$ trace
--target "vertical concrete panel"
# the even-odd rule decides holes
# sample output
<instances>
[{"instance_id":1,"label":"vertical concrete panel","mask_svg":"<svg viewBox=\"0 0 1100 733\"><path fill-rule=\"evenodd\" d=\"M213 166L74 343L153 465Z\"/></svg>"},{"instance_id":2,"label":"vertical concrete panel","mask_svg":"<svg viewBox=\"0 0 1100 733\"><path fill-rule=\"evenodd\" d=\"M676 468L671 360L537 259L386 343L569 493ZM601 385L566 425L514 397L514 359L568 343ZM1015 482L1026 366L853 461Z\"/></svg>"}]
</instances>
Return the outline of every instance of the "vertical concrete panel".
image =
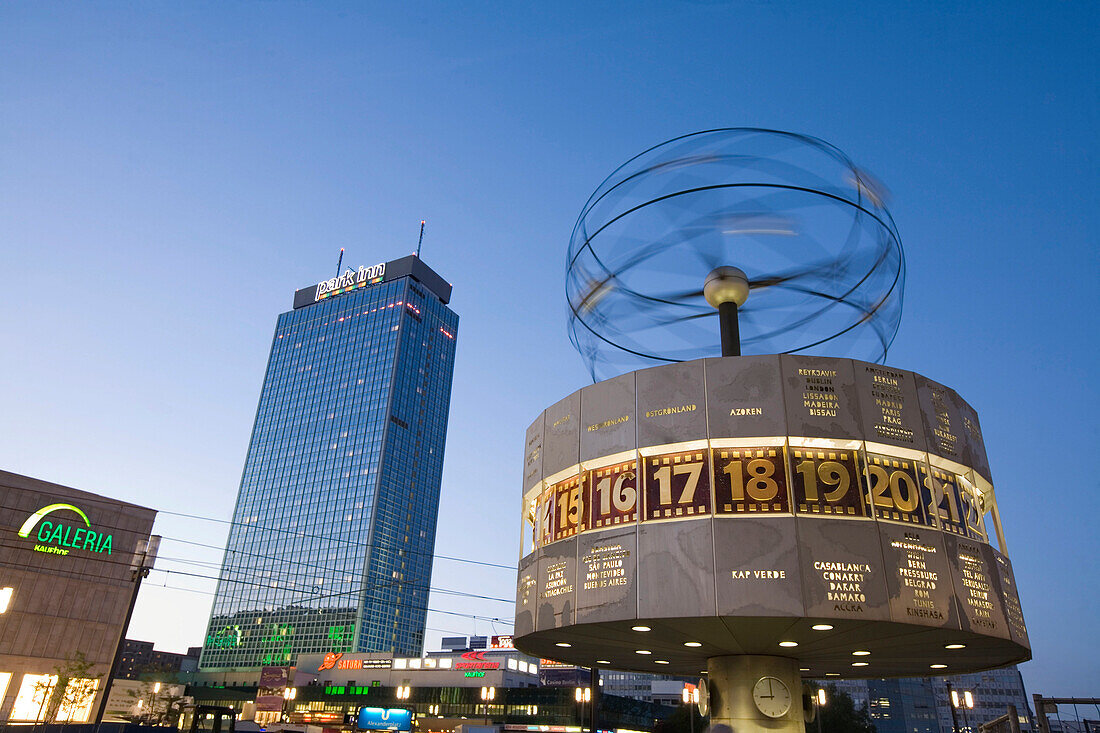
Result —
<instances>
[{"instance_id":1,"label":"vertical concrete panel","mask_svg":"<svg viewBox=\"0 0 1100 733\"><path fill-rule=\"evenodd\" d=\"M790 435L796 436L850 439L863 435L852 363L849 359L784 355L780 358L784 388L784 398Z\"/></svg>"},{"instance_id":2,"label":"vertical concrete panel","mask_svg":"<svg viewBox=\"0 0 1100 733\"><path fill-rule=\"evenodd\" d=\"M537 632L575 624L575 601L577 582L577 539L573 538L557 542L544 547L538 563L539 570L538 583L538 605L535 624Z\"/></svg>"},{"instance_id":3,"label":"vertical concrete panel","mask_svg":"<svg viewBox=\"0 0 1100 733\"><path fill-rule=\"evenodd\" d=\"M896 622L956 629L961 628L955 603L950 565L941 532L931 528L909 527L881 522L879 526L885 563L891 617Z\"/></svg>"},{"instance_id":4,"label":"vertical concrete panel","mask_svg":"<svg viewBox=\"0 0 1100 733\"><path fill-rule=\"evenodd\" d=\"M778 436L787 434L783 397L783 385L778 356L744 356L705 359L705 363L709 432L711 438Z\"/></svg>"},{"instance_id":5,"label":"vertical concrete panel","mask_svg":"<svg viewBox=\"0 0 1100 733\"><path fill-rule=\"evenodd\" d=\"M538 418L527 428L525 439L524 475L522 485L525 492L535 486L543 477L542 469L543 459L544 425L544 414L540 414Z\"/></svg>"},{"instance_id":6,"label":"vertical concrete panel","mask_svg":"<svg viewBox=\"0 0 1100 733\"><path fill-rule=\"evenodd\" d=\"M528 555L520 560L518 570L514 635L521 636L531 633L535 630L535 618L538 596L538 564L540 552L536 551Z\"/></svg>"},{"instance_id":7,"label":"vertical concrete panel","mask_svg":"<svg viewBox=\"0 0 1100 733\"><path fill-rule=\"evenodd\" d=\"M979 634L1004 638L1010 638L1001 599L994 581L998 571L993 564L993 558L988 557L980 543L950 534L943 534L951 567L956 598L960 609L961 625L964 630Z\"/></svg>"},{"instance_id":8,"label":"vertical concrete panel","mask_svg":"<svg viewBox=\"0 0 1100 733\"><path fill-rule=\"evenodd\" d=\"M639 591L638 618L662 618L684 616L711 616L716 613L712 522L709 518L678 521L651 522L640 524L638 573Z\"/></svg>"},{"instance_id":9,"label":"vertical concrete panel","mask_svg":"<svg viewBox=\"0 0 1100 733\"><path fill-rule=\"evenodd\" d=\"M962 427L966 440L963 463L976 471L986 479L991 481L991 474L982 431L977 413L966 401L959 398L958 404Z\"/></svg>"},{"instance_id":10,"label":"vertical concrete panel","mask_svg":"<svg viewBox=\"0 0 1100 733\"><path fill-rule=\"evenodd\" d=\"M1030 643L1023 615L1011 561L1001 553L986 544L983 549L987 562L995 567L997 572L994 578L1001 598L1006 622L1012 640L1030 649Z\"/></svg>"},{"instance_id":11,"label":"vertical concrete panel","mask_svg":"<svg viewBox=\"0 0 1100 733\"><path fill-rule=\"evenodd\" d=\"M746 517L720 518L714 520L715 571L718 614L725 616L803 616L805 612L802 594L795 518L789 517L750 518Z\"/></svg>"},{"instance_id":12,"label":"vertical concrete panel","mask_svg":"<svg viewBox=\"0 0 1100 733\"><path fill-rule=\"evenodd\" d=\"M587 387L581 391L581 417L580 450L581 460L585 461L626 451L636 449L635 373L628 373Z\"/></svg>"},{"instance_id":13,"label":"vertical concrete panel","mask_svg":"<svg viewBox=\"0 0 1100 733\"><path fill-rule=\"evenodd\" d=\"M924 422L929 452L958 463L964 463L966 454L965 437L962 432L962 418L958 408L958 399L953 390L917 374L915 378L920 406Z\"/></svg>"},{"instance_id":14,"label":"vertical concrete panel","mask_svg":"<svg viewBox=\"0 0 1100 733\"><path fill-rule=\"evenodd\" d=\"M800 542L800 553L806 610L808 616L871 620L890 620L890 612L878 529L873 521L846 520L834 517L812 518L797 519Z\"/></svg>"},{"instance_id":15,"label":"vertical concrete panel","mask_svg":"<svg viewBox=\"0 0 1100 733\"><path fill-rule=\"evenodd\" d=\"M580 392L578 391L556 403L545 411L542 471L544 476L551 476L579 462L580 411Z\"/></svg>"},{"instance_id":16,"label":"vertical concrete panel","mask_svg":"<svg viewBox=\"0 0 1100 733\"><path fill-rule=\"evenodd\" d=\"M638 602L637 572L638 558L637 524L626 528L584 533L580 536L578 547L579 558L576 623L589 623L633 619L637 618Z\"/></svg>"},{"instance_id":17,"label":"vertical concrete panel","mask_svg":"<svg viewBox=\"0 0 1100 733\"><path fill-rule=\"evenodd\" d=\"M853 361L854 374L860 408L863 436L869 441L924 451L927 445L925 431L917 396L916 382L912 373L886 366L859 361Z\"/></svg>"},{"instance_id":18,"label":"vertical concrete panel","mask_svg":"<svg viewBox=\"0 0 1100 733\"><path fill-rule=\"evenodd\" d=\"M637 422L638 446L643 447L707 438L706 399L704 380L703 360L666 365L637 372Z\"/></svg>"}]
</instances>

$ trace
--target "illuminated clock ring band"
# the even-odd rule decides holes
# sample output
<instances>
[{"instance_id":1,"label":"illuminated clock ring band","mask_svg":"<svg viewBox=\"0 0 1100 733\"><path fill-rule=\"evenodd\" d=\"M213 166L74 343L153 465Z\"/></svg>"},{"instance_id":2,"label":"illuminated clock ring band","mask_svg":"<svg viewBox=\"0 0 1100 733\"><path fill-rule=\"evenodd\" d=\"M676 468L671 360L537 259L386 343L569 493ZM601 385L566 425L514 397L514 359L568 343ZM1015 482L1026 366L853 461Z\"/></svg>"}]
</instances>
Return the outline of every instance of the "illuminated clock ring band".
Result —
<instances>
[{"instance_id":1,"label":"illuminated clock ring band","mask_svg":"<svg viewBox=\"0 0 1100 733\"><path fill-rule=\"evenodd\" d=\"M77 513L83 520L88 527L90 527L90 522L88 518L82 510L71 504L59 503L49 505L40 509L29 517L19 529L18 536L24 538L28 537L32 529L47 515L55 511L62 509L66 509Z\"/></svg>"}]
</instances>

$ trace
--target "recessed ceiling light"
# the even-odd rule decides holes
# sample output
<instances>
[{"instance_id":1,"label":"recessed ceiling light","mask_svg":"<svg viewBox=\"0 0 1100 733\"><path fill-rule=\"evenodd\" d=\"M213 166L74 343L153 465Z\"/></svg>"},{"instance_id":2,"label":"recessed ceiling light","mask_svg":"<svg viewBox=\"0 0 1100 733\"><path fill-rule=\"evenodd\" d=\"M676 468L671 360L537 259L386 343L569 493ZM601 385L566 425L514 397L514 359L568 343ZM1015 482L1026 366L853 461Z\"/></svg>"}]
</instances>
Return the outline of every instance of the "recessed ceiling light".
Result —
<instances>
[{"instance_id":1,"label":"recessed ceiling light","mask_svg":"<svg viewBox=\"0 0 1100 733\"><path fill-rule=\"evenodd\" d=\"M802 672L808 672L810 671L809 668L800 668L799 671Z\"/></svg>"},{"instance_id":2,"label":"recessed ceiling light","mask_svg":"<svg viewBox=\"0 0 1100 733\"><path fill-rule=\"evenodd\" d=\"M798 643L794 641L781 641L778 646L785 647L794 647L798 646Z\"/></svg>"},{"instance_id":3,"label":"recessed ceiling light","mask_svg":"<svg viewBox=\"0 0 1100 733\"><path fill-rule=\"evenodd\" d=\"M932 664L931 663L930 668L935 669L943 669L947 667L947 665L945 664Z\"/></svg>"},{"instance_id":4,"label":"recessed ceiling light","mask_svg":"<svg viewBox=\"0 0 1100 733\"><path fill-rule=\"evenodd\" d=\"M560 647L567 648L571 647L571 644L566 642L559 642L555 644L555 646Z\"/></svg>"},{"instance_id":5,"label":"recessed ceiling light","mask_svg":"<svg viewBox=\"0 0 1100 733\"><path fill-rule=\"evenodd\" d=\"M608 660L596 660L596 663L599 664L610 664L610 661Z\"/></svg>"},{"instance_id":6,"label":"recessed ceiling light","mask_svg":"<svg viewBox=\"0 0 1100 733\"><path fill-rule=\"evenodd\" d=\"M819 631L826 631L831 630L835 627L829 624L817 624L812 626L812 630Z\"/></svg>"},{"instance_id":7,"label":"recessed ceiling light","mask_svg":"<svg viewBox=\"0 0 1100 733\"><path fill-rule=\"evenodd\" d=\"M643 625L636 625L631 627L632 630L638 632L647 632L651 631L651 627Z\"/></svg>"},{"instance_id":8,"label":"recessed ceiling light","mask_svg":"<svg viewBox=\"0 0 1100 733\"><path fill-rule=\"evenodd\" d=\"M700 647L703 645L699 642L694 641L684 642L684 647L693 647L691 648Z\"/></svg>"},{"instance_id":9,"label":"recessed ceiling light","mask_svg":"<svg viewBox=\"0 0 1100 733\"><path fill-rule=\"evenodd\" d=\"M655 663L660 664L668 664L670 663L666 660L655 660Z\"/></svg>"},{"instance_id":10,"label":"recessed ceiling light","mask_svg":"<svg viewBox=\"0 0 1100 733\"><path fill-rule=\"evenodd\" d=\"M650 655L652 652L648 650L636 650L635 654L644 655Z\"/></svg>"},{"instance_id":11,"label":"recessed ceiling light","mask_svg":"<svg viewBox=\"0 0 1100 733\"><path fill-rule=\"evenodd\" d=\"M853 662L851 666L855 667L859 667L868 666L869 663L865 662Z\"/></svg>"},{"instance_id":12,"label":"recessed ceiling light","mask_svg":"<svg viewBox=\"0 0 1100 733\"><path fill-rule=\"evenodd\" d=\"M870 651L862 650L852 651L852 656L866 656L871 654L871 652Z\"/></svg>"},{"instance_id":13,"label":"recessed ceiling light","mask_svg":"<svg viewBox=\"0 0 1100 733\"><path fill-rule=\"evenodd\" d=\"M950 650L956 650L965 648L966 646L965 644L957 643L952 643L950 644L946 644L943 648Z\"/></svg>"},{"instance_id":14,"label":"recessed ceiling light","mask_svg":"<svg viewBox=\"0 0 1100 733\"><path fill-rule=\"evenodd\" d=\"M839 676L839 673L826 673L826 675L824 676L830 677L834 677Z\"/></svg>"}]
</instances>

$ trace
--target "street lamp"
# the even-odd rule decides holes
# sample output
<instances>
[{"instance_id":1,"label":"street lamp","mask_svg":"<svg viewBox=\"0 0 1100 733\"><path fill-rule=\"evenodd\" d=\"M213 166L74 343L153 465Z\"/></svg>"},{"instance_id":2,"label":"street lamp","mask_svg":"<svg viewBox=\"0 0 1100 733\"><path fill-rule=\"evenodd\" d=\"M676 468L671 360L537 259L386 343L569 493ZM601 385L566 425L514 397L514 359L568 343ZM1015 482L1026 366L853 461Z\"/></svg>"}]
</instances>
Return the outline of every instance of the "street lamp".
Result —
<instances>
[{"instance_id":1,"label":"street lamp","mask_svg":"<svg viewBox=\"0 0 1100 733\"><path fill-rule=\"evenodd\" d=\"M824 688L818 688L817 692L814 698L814 703L817 709L815 716L817 724L818 733L821 733L822 729L822 710L826 703L826 692Z\"/></svg>"},{"instance_id":2,"label":"street lamp","mask_svg":"<svg viewBox=\"0 0 1100 733\"><path fill-rule=\"evenodd\" d=\"M578 703L580 711L580 724L583 732L584 720L584 705L591 701L592 692L591 687L578 687L575 688L575 701Z\"/></svg>"},{"instance_id":3,"label":"street lamp","mask_svg":"<svg viewBox=\"0 0 1100 733\"><path fill-rule=\"evenodd\" d=\"M971 691L967 690L963 692L963 698L959 707L962 709L964 718L964 723L968 733L971 733L971 728L969 722L967 710L974 708L974 699Z\"/></svg>"},{"instance_id":4,"label":"street lamp","mask_svg":"<svg viewBox=\"0 0 1100 733\"><path fill-rule=\"evenodd\" d=\"M408 700L410 696L411 692L411 686L400 686L397 688L396 695L397 699L402 700Z\"/></svg>"},{"instance_id":5,"label":"street lamp","mask_svg":"<svg viewBox=\"0 0 1100 733\"><path fill-rule=\"evenodd\" d=\"M484 703L485 725L489 726L489 702L495 699L495 687L481 687L481 699Z\"/></svg>"},{"instance_id":6,"label":"street lamp","mask_svg":"<svg viewBox=\"0 0 1100 733\"><path fill-rule=\"evenodd\" d=\"M956 709L960 709L963 711L964 723L967 733L970 733L970 726L966 710L974 708L974 697L970 690L963 691L961 697L959 691L954 689L949 681L946 686L950 696L953 725L955 733L959 731L957 719Z\"/></svg>"},{"instance_id":7,"label":"street lamp","mask_svg":"<svg viewBox=\"0 0 1100 733\"><path fill-rule=\"evenodd\" d=\"M689 705L688 711L689 715L689 730L694 733L694 724L695 706L699 703L700 695L698 687L694 685L686 684L682 691L682 700L685 705Z\"/></svg>"},{"instance_id":8,"label":"street lamp","mask_svg":"<svg viewBox=\"0 0 1100 733\"><path fill-rule=\"evenodd\" d=\"M286 687L283 691L284 702L282 708L282 715L284 720L289 722L289 717L287 713L287 706L289 702L295 700L297 691L295 687Z\"/></svg>"}]
</instances>

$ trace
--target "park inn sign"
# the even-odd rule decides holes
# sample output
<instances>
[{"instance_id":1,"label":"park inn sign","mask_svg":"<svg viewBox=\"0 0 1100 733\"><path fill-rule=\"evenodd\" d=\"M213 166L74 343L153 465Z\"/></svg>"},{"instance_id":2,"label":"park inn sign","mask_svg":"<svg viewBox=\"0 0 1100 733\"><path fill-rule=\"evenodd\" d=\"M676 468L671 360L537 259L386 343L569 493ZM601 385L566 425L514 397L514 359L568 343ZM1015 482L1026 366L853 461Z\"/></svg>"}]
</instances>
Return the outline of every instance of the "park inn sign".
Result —
<instances>
[{"instance_id":1,"label":"park inn sign","mask_svg":"<svg viewBox=\"0 0 1100 733\"><path fill-rule=\"evenodd\" d=\"M112 554L113 534L98 532L92 529L90 521L84 511L72 504L56 503L41 508L29 516L17 533L20 538L29 539L33 531L35 541L34 550L48 554L67 555L74 549L97 554ZM59 517L45 518L59 511L76 514L83 521L84 527L80 527L77 523L67 524Z\"/></svg>"}]
</instances>

